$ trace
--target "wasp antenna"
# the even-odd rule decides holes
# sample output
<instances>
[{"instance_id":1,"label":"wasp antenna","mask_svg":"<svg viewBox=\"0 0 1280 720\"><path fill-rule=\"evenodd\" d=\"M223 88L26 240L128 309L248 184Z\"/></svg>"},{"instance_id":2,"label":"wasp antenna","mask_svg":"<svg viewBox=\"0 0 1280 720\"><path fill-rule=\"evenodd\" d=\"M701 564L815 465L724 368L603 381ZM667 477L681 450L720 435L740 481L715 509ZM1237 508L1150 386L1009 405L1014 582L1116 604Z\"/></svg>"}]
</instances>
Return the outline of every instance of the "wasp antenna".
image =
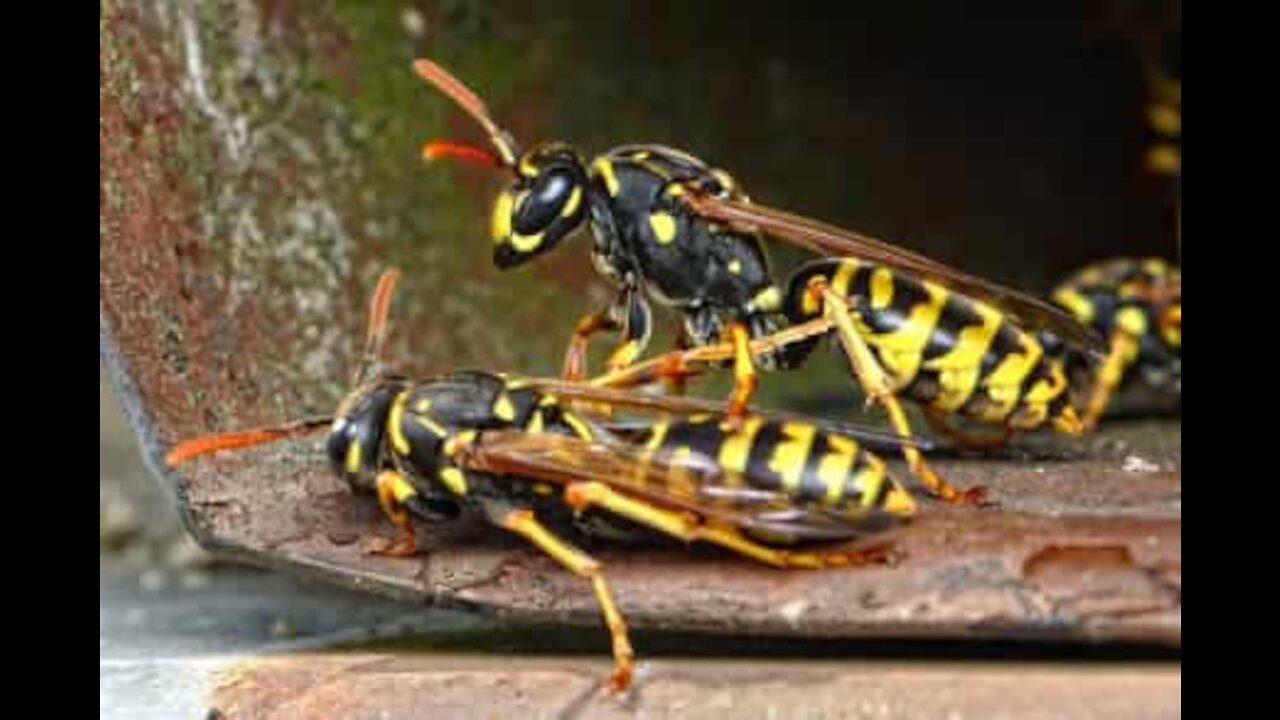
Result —
<instances>
[{"instance_id":1,"label":"wasp antenna","mask_svg":"<svg viewBox=\"0 0 1280 720\"><path fill-rule=\"evenodd\" d=\"M432 161L444 158L449 158L486 166L501 168L505 167L503 161L495 154L481 147L457 141L435 140L425 143L422 149L422 156L425 160Z\"/></svg>"},{"instance_id":2,"label":"wasp antenna","mask_svg":"<svg viewBox=\"0 0 1280 720\"><path fill-rule=\"evenodd\" d=\"M378 373L381 363L381 355L387 332L387 323L392 295L400 277L400 270L392 268L382 272L372 298L367 323L366 339L361 361L356 373L353 384L359 386Z\"/></svg>"},{"instance_id":3,"label":"wasp antenna","mask_svg":"<svg viewBox=\"0 0 1280 720\"><path fill-rule=\"evenodd\" d=\"M174 467L195 458L224 450L250 447L283 439L312 433L328 427L333 421L333 417L327 416L301 420L273 428L266 428L244 431L204 435L182 442L170 449L165 458L166 465Z\"/></svg>"},{"instance_id":4,"label":"wasp antenna","mask_svg":"<svg viewBox=\"0 0 1280 720\"><path fill-rule=\"evenodd\" d=\"M492 119L487 108L477 95L458 79L438 64L426 59L414 60L413 66L418 75L445 94L478 122L490 137L491 141L497 149L503 166L514 167L518 153L515 141L508 132L497 125Z\"/></svg>"}]
</instances>

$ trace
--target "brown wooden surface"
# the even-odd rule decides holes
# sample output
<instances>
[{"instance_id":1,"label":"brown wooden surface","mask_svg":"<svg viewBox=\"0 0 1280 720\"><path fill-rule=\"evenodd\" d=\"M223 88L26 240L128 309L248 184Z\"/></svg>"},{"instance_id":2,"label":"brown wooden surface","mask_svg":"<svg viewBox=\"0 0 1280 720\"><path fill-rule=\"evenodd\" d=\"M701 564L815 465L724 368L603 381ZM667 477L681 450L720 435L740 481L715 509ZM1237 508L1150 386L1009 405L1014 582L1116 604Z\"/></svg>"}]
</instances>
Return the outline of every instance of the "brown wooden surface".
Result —
<instances>
[{"instance_id":1,"label":"brown wooden surface","mask_svg":"<svg viewBox=\"0 0 1280 720\"><path fill-rule=\"evenodd\" d=\"M684 720L731 717L746 720L788 718L811 720L850 718L1029 720L1150 720L1181 717L1181 669L1172 664L1136 664L1104 668L1068 664L1030 663L864 662L656 661L645 664L633 693L621 698L601 696L598 685L605 665L569 659L510 660L499 668L484 658L363 653L351 655L313 655L252 661L226 671L210 700L224 720L279 720L316 717L391 720L415 718L510 718L569 720L576 718L677 718Z\"/></svg>"}]
</instances>

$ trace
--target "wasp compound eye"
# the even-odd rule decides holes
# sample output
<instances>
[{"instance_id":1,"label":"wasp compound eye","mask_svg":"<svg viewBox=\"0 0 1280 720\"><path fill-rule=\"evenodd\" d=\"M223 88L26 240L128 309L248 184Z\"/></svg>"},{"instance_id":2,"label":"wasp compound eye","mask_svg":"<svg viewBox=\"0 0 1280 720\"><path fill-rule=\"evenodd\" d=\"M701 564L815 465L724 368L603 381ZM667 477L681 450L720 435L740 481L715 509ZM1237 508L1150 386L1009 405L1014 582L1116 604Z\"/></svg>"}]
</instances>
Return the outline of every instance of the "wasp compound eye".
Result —
<instances>
[{"instance_id":1,"label":"wasp compound eye","mask_svg":"<svg viewBox=\"0 0 1280 720\"><path fill-rule=\"evenodd\" d=\"M580 224L585 216L584 194L586 183L584 174L573 166L557 164L540 170L532 179L522 179L500 195L495 205L493 219L493 233L495 244L495 264L502 268L512 267L551 249Z\"/></svg>"}]
</instances>

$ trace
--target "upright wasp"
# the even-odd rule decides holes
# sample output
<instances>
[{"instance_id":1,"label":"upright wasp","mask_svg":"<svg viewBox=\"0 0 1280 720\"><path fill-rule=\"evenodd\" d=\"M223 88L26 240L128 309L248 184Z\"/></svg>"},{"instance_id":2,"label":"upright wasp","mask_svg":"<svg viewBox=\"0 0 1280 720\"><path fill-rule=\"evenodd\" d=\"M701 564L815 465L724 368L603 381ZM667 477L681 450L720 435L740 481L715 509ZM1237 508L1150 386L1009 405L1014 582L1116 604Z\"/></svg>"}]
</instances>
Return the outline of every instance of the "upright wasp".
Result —
<instances>
[{"instance_id":1,"label":"upright wasp","mask_svg":"<svg viewBox=\"0 0 1280 720\"><path fill-rule=\"evenodd\" d=\"M844 567L891 560L890 546L803 548L794 544L843 540L879 531L916 511L912 497L854 436L783 415L748 414L737 427L722 414L687 412L700 403L556 381L548 383L574 399L666 415L637 427L613 428L576 413L555 393L539 389L536 381L480 372L458 372L416 382L384 371L379 360L396 272L382 276L372 302L365 352L352 389L332 417L303 420L278 427L201 436L174 446L166 459L173 466L216 451L246 447L328 428L327 454L333 469L354 491L372 493L399 532L399 538L374 550L403 557L417 551L412 514L431 520L469 506L494 524L528 540L564 567L591 583L611 636L615 666L610 687L620 691L630 683L633 653L624 621L612 597L599 562L561 537L557 525L572 522L588 532L646 530L687 542L708 542L766 564L786 568Z\"/></svg>"},{"instance_id":2,"label":"upright wasp","mask_svg":"<svg viewBox=\"0 0 1280 720\"><path fill-rule=\"evenodd\" d=\"M415 70L470 115L488 135L493 150L454 141L431 141L423 147L423 157L460 159L504 169L515 177L495 202L491 221L495 263L502 268L514 267L552 249L579 226L590 224L595 266L619 287L611 307L579 319L566 354L564 377L576 380L584 375L588 337L602 330L619 331L623 339L610 356L602 385L640 376L633 366L648 344L652 322L648 297L682 312L686 339L693 349L681 357L732 360L735 380L727 415L739 424L757 383L756 362L767 368L793 368L813 350L812 336L793 342L796 324L814 320L827 325L814 331L837 334L863 387L887 409L895 431L906 437L911 433L896 396L900 392L941 414L959 413L1016 430L1048 425L1067 432L1079 432L1080 424L1066 397L1067 383L1059 361L1047 356L1033 330L1041 330L1090 354L1103 347L1094 333L1058 307L876 239L752 202L732 176L682 151L659 145L627 145L610 150L587 162L567 143L540 143L522 151L510 133L498 126L478 96L443 68L428 60L417 60ZM762 238L766 234L832 257L802 266L785 294L772 279ZM902 446L911 468L944 500L980 502L982 490L958 491L929 470L914 444ZM669 358L657 366L674 376L684 371ZM722 341L732 349L726 357L711 348Z\"/></svg>"}]
</instances>

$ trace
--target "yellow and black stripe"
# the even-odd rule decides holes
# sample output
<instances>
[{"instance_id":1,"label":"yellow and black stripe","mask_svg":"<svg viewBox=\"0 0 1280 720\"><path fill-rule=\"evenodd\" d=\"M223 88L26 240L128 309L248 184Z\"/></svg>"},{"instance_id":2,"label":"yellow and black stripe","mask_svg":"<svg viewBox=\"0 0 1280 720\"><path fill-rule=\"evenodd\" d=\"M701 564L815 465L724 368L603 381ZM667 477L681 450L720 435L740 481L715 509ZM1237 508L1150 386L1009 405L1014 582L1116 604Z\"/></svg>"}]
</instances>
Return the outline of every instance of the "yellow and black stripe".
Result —
<instances>
[{"instance_id":1,"label":"yellow and black stripe","mask_svg":"<svg viewBox=\"0 0 1280 720\"><path fill-rule=\"evenodd\" d=\"M707 415L657 422L639 438L655 457L676 468L662 479L661 493L697 504L713 504L747 512L760 512L760 497L770 497L777 508L822 508L855 517L875 508L898 513L910 512L911 502L887 473L884 461L862 448L854 439L829 432L809 423L767 419L752 415L735 427L719 416ZM706 481L706 470L715 476L715 481Z\"/></svg>"},{"instance_id":2,"label":"yellow and black stripe","mask_svg":"<svg viewBox=\"0 0 1280 720\"><path fill-rule=\"evenodd\" d=\"M891 380L894 392L942 413L956 413L984 422L1028 430L1047 423L1071 432L1076 423L1067 392L1068 384L1060 359L1046 355L1039 339L990 305L951 291L936 283L853 258L829 258L806 264L792 278L785 309L796 324L820 316L822 302L807 291L812 280L820 277L835 294L849 300L853 324ZM817 339L799 345L791 352L803 355L811 351Z\"/></svg>"}]
</instances>

